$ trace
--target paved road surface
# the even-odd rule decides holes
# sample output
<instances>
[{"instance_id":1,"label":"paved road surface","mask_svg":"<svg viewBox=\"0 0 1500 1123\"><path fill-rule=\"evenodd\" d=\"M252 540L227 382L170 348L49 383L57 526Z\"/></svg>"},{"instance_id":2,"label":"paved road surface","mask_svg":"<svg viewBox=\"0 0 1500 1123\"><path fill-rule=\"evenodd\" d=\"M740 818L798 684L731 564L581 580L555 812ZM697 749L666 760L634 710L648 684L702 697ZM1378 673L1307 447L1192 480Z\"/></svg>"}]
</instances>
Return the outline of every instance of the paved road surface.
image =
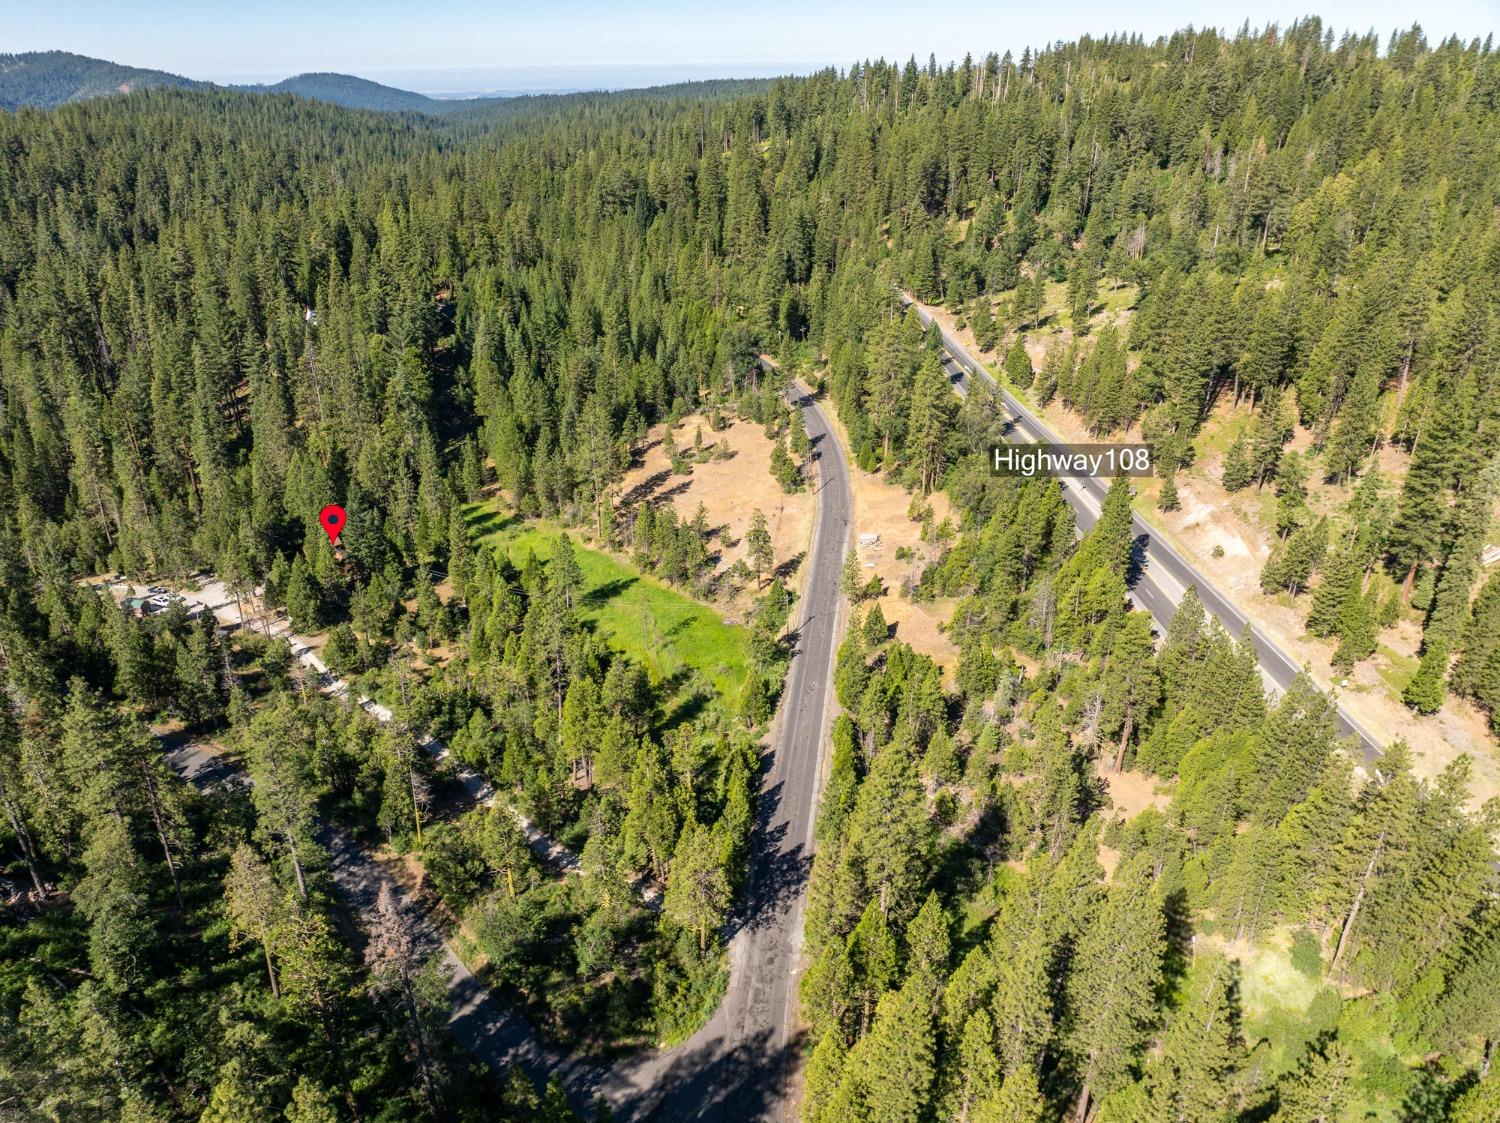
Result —
<instances>
[{"instance_id":1,"label":"paved road surface","mask_svg":"<svg viewBox=\"0 0 1500 1123\"><path fill-rule=\"evenodd\" d=\"M795 1079L799 1055L796 981L800 963L806 882L812 859L812 840L840 606L839 585L851 518L851 500L845 456L820 408L799 390L795 394L818 458L817 515L807 567L797 639L758 803L747 890L730 924L730 980L721 1007L698 1033L680 1047L632 1058L614 1066L601 1088L620 1120L790 1120L795 1118Z\"/></svg>"},{"instance_id":2,"label":"paved road surface","mask_svg":"<svg viewBox=\"0 0 1500 1123\"><path fill-rule=\"evenodd\" d=\"M603 1094L619 1120L793 1120L798 1059L796 982L801 956L803 916L840 606L839 586L852 511L845 456L817 403L798 389L792 399L802 410L817 462L817 513L799 613L796 641L771 750L766 755L746 892L729 925L730 978L723 1001L708 1023L683 1045L627 1058L609 1069L572 1060L541 1042L524 1019L496 998L461 962L430 917L413 908L425 946L442 956L449 967L450 1030L465 1050L501 1070L518 1064L538 1083L558 1077L581 1112ZM342 832L326 828L319 839L332 855L332 873L339 892L356 913L372 913L380 887L392 880L364 849ZM237 769L189 744L168 751L172 766L199 787L244 780ZM220 586L212 585L187 600L205 605L225 623L241 624L240 607ZM304 639L288 634L299 659L320 673L327 672ZM476 800L493 797L483 778L471 773L460 779ZM362 698L358 703L382 721L391 719L385 708ZM429 748L441 758L447 751L435 742Z\"/></svg>"},{"instance_id":3,"label":"paved road surface","mask_svg":"<svg viewBox=\"0 0 1500 1123\"><path fill-rule=\"evenodd\" d=\"M1266 685L1278 693L1288 689L1300 668L1298 664L1259 629L1253 627L1236 607L1137 514L1133 523L1137 539L1138 575L1131 588L1132 600L1150 613L1164 632L1185 590L1195 585L1207 612L1219 620L1230 634L1240 638L1248 627ZM946 350L945 365L958 393L967 397L971 376L979 376L991 388L1012 420L1007 436L1017 442L1062 444L1036 416L997 382L951 333L938 324ZM1080 534L1093 526L1108 488L1108 480L1090 476L1063 480L1065 497L1076 513ZM1336 708L1339 733L1358 738L1366 763L1375 761L1384 747L1381 740L1340 705ZM913 304L924 326L936 322L922 307ZM902 301L912 305L910 298L902 293Z\"/></svg>"}]
</instances>

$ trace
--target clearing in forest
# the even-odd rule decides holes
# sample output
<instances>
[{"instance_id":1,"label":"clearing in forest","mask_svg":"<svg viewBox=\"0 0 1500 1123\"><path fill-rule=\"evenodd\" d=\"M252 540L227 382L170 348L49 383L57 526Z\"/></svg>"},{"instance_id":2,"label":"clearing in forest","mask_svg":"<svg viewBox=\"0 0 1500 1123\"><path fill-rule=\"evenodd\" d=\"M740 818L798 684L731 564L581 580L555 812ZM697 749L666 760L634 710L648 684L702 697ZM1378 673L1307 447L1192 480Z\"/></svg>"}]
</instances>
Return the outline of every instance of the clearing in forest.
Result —
<instances>
[{"instance_id":1,"label":"clearing in forest","mask_svg":"<svg viewBox=\"0 0 1500 1123\"><path fill-rule=\"evenodd\" d=\"M922 540L922 522L909 516L914 495L882 475L862 470L851 453L846 430L831 402L824 402L830 427L845 449L853 504L853 522L849 543L858 556L864 581L878 575L885 591L878 601L886 623L895 625L895 638L909 645L916 652L929 656L950 676L957 663L958 649L945 632L955 601L950 599L919 603L902 596L903 582L915 583L942 551L933 541ZM932 526L937 526L954 516L945 491L936 491L926 498L932 509ZM878 545L861 545L861 537L878 535ZM858 607L861 614L868 613L875 602L866 601Z\"/></svg>"},{"instance_id":2,"label":"clearing in forest","mask_svg":"<svg viewBox=\"0 0 1500 1123\"><path fill-rule=\"evenodd\" d=\"M745 628L725 623L714 609L689 598L656 579L607 554L581 545L574 537L574 550L583 580L580 614L612 647L641 663L656 682L667 682L695 672L711 683L731 709L737 707L750 671L749 634ZM477 544L503 551L518 568L529 551L542 561L550 558L563 530L502 516L493 501L472 505L465 514Z\"/></svg>"},{"instance_id":3,"label":"clearing in forest","mask_svg":"<svg viewBox=\"0 0 1500 1123\"><path fill-rule=\"evenodd\" d=\"M691 465L690 475L674 475L663 439L665 424L651 427L641 461L626 472L621 485L619 523L628 526L639 503L671 504L681 521L691 521L701 503L712 535L711 548L717 556L714 573L720 576L749 553L745 539L754 509L763 512L772 541L773 565L793 590L800 587L800 572L808 551L816 502L812 480L799 492L785 493L770 472L770 457L774 445L757 422L738 418L716 433L702 414L690 414L673 427L673 439ZM740 618L748 616L758 591L753 580L735 591L729 600ZM704 450L720 446L730 454L693 461L694 446L700 439Z\"/></svg>"}]
</instances>

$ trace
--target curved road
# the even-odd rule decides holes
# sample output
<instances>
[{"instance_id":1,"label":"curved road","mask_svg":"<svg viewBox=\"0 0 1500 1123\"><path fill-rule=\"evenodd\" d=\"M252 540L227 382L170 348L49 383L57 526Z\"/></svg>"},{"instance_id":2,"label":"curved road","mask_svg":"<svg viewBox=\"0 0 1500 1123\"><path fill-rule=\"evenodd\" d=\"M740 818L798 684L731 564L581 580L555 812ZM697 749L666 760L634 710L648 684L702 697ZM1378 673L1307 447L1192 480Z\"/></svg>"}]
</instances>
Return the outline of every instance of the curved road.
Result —
<instances>
[{"instance_id":1,"label":"curved road","mask_svg":"<svg viewBox=\"0 0 1500 1123\"><path fill-rule=\"evenodd\" d=\"M805 574L795 648L784 689L772 746L766 755L746 891L729 925L730 980L721 1005L706 1025L682 1046L626 1059L609 1071L598 1087L621 1120L788 1120L795 1117L795 1073L799 1058L796 980L801 959L803 906L813 850L813 832L841 604L839 586L851 519L851 495L844 453L819 405L799 386L791 399L802 411L818 468L816 518Z\"/></svg>"},{"instance_id":2,"label":"curved road","mask_svg":"<svg viewBox=\"0 0 1500 1123\"><path fill-rule=\"evenodd\" d=\"M1132 600L1152 615L1161 631L1165 631L1186 588L1195 586L1205 608L1232 636L1243 636L1248 628L1264 681L1275 693L1285 692L1302 668L1248 619L1196 569L1136 513L1133 517L1139 563L1131 591ZM980 377L994 393L1012 420L1006 437L1018 442L1064 445L1033 413L1000 385L949 331L937 324L947 353L944 362L957 393L968 395L971 375ZM1087 476L1063 479L1065 498L1074 509L1080 534L1092 527L1108 489L1108 480ZM1374 762L1384 748L1380 740L1341 705L1337 705L1336 716L1339 733L1357 737L1366 763ZM913 307L924 325L936 324L933 316L903 292L899 299Z\"/></svg>"},{"instance_id":3,"label":"curved road","mask_svg":"<svg viewBox=\"0 0 1500 1123\"><path fill-rule=\"evenodd\" d=\"M789 1120L794 1118L798 1059L796 981L800 965L805 888L812 861L813 833L841 604L839 587L851 518L851 496L845 455L818 404L799 386L790 399L802 411L817 465L816 516L797 619L796 640L770 749L765 753L746 890L728 925L730 977L721 1005L703 1028L681 1046L627 1057L609 1069L576 1060L542 1043L528 1023L475 978L443 937L440 924L412 904L368 852L341 831L325 827L319 838L331 855L331 871L340 894L356 913L372 913L381 886L389 883L413 915L421 944L442 957L449 970L450 1032L470 1054L501 1070L518 1066L539 1083L556 1077L566 1088L575 1107L587 1116L596 1097L603 1096L619 1121L674 1120ZM237 767L188 743L167 748L167 759L189 781L200 787L245 782ZM476 800L490 794L482 779L470 774L463 785ZM231 613L240 624L238 605L194 598L216 612Z\"/></svg>"}]
</instances>

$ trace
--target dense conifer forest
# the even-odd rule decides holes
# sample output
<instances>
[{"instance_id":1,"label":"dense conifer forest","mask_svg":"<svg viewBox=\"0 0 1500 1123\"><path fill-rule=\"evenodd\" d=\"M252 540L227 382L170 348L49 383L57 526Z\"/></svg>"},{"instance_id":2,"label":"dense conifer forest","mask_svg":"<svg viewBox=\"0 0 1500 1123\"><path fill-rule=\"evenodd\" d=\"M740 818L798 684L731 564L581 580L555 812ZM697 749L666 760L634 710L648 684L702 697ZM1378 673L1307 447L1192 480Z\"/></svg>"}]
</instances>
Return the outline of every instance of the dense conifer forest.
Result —
<instances>
[{"instance_id":1,"label":"dense conifer forest","mask_svg":"<svg viewBox=\"0 0 1500 1123\"><path fill-rule=\"evenodd\" d=\"M786 414L781 369L825 390L857 464L954 507L940 556L903 592L951 608L949 671L904 643L853 574L806 922L804 1116L809 1122L1491 1120L1500 1115L1500 916L1495 907L1495 806L1474 807L1465 760L1422 780L1399 742L1372 767L1337 737L1331 702L1306 679L1268 699L1249 648L1208 620L1190 591L1165 637L1128 603L1131 491L1119 480L1081 542L1056 482L992 479L983 461L999 419L983 391L961 403L899 288L970 317L1012 383L1064 402L1099 435L1135 426L1170 471L1190 463L1214 405L1241 400L1255 418L1225 466L1225 488L1275 488L1282 540L1264 579L1303 598L1309 626L1366 658L1383 614L1408 614L1425 637L1410 704L1434 710L1449 689L1500 712L1500 578L1483 576L1500 425L1500 58L1490 44L1335 36L1312 18L1286 28L1097 39L946 65L875 62L769 83L529 101L435 118L346 109L286 96L162 88L0 118L0 1104L23 1119L573 1119L564 1091L471 1063L449 1037L440 959L422 954L413 918L387 894L363 936L335 891L332 855L345 839L417 868L487 982L556 1048L597 1059L685 1038L711 1014L725 983L724 924L743 892L761 749L789 655L793 596L752 527L753 609L703 664L666 675L597 623L612 565L656 573L674 604L705 598L705 526L628 506L620 481L656 424L698 409L753 418L775 437L782 486L801 488L799 416ZM328 666L391 710L386 723L328 696L285 641L176 609L136 620L97 578L186 587L206 573L326 642ZM1035 370L1019 340L1061 285L1069 333ZM432 735L499 793L492 806L467 806L423 744ZM224 783L186 781L162 748L224 760ZM580 875L562 875L531 846L517 816L577 856ZM1301 503L1311 474L1348 492L1331 520ZM1128 772L1148 788L1145 807L1112 808L1111 783ZM332 499L349 511L337 553L315 520ZM1096 312L1128 288L1135 313L1122 329ZM1392 446L1403 469L1382 479L1371 458ZM1314 442L1289 452L1294 421Z\"/></svg>"}]
</instances>

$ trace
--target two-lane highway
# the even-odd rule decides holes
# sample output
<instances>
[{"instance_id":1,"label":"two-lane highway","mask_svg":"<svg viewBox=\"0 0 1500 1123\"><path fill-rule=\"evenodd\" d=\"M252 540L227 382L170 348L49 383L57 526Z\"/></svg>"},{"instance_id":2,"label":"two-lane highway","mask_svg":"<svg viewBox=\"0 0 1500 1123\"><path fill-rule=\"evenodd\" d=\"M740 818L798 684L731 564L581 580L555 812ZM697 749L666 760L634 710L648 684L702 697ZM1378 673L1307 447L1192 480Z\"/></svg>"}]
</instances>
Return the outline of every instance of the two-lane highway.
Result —
<instances>
[{"instance_id":1,"label":"two-lane highway","mask_svg":"<svg viewBox=\"0 0 1500 1123\"><path fill-rule=\"evenodd\" d=\"M1230 634L1239 637L1248 634L1267 685L1279 693L1288 689L1300 670L1299 665L1248 619L1168 542L1136 513L1134 527L1142 561L1130 594L1138 606L1150 612L1160 629L1164 632L1186 590L1194 586L1207 612L1217 619ZM983 380L1011 420L1008 436L1017 442L1065 445L1029 409L1001 386L952 334L906 293L900 299L915 309L923 325L937 324L946 351L945 364L958 394L967 396L973 376ZM1080 534L1093 526L1108 488L1108 480L1087 476L1064 479L1064 493L1077 518ZM1358 738L1366 762L1372 762L1382 751L1382 742L1336 701L1339 732Z\"/></svg>"},{"instance_id":2,"label":"two-lane highway","mask_svg":"<svg viewBox=\"0 0 1500 1123\"><path fill-rule=\"evenodd\" d=\"M620 1062L605 1077L600 1089L620 1119L748 1121L794 1119L799 1054L797 986L802 944L803 908L813 852L813 833L841 604L839 586L853 510L845 455L819 405L799 386L790 397L801 410L817 459L817 512L800 605L795 646L759 796L746 893L730 922L728 989L718 1009L705 1026L683 1045Z\"/></svg>"},{"instance_id":3,"label":"two-lane highway","mask_svg":"<svg viewBox=\"0 0 1500 1123\"><path fill-rule=\"evenodd\" d=\"M746 891L729 924L730 975L724 999L706 1025L684 1044L623 1059L609 1068L565 1056L542 1042L525 1020L473 976L428 917L420 916L424 943L448 965L451 1032L465 1049L501 1072L519 1066L538 1082L558 1078L576 1107L587 1115L595 1096L603 1096L618 1120L793 1120L799 1059L797 981L800 965L806 884L812 861L813 834L841 608L840 581L853 509L845 455L820 407L800 385L789 392L789 401L802 412L816 460L816 517L796 619L796 641L762 778ZM368 916L389 876L352 840L332 829L323 832L337 887L356 913ZM184 776L201 787L220 782L234 771L189 746L168 757ZM216 582L209 590L184 597L211 610L226 627L245 623L238 603ZM305 639L290 634L289 622L277 622L314 672L326 673ZM483 778L468 773L464 785L478 801L493 796ZM390 720L389 712L363 698L359 703L379 720ZM426 746L442 759L447 751L435 742Z\"/></svg>"}]
</instances>

